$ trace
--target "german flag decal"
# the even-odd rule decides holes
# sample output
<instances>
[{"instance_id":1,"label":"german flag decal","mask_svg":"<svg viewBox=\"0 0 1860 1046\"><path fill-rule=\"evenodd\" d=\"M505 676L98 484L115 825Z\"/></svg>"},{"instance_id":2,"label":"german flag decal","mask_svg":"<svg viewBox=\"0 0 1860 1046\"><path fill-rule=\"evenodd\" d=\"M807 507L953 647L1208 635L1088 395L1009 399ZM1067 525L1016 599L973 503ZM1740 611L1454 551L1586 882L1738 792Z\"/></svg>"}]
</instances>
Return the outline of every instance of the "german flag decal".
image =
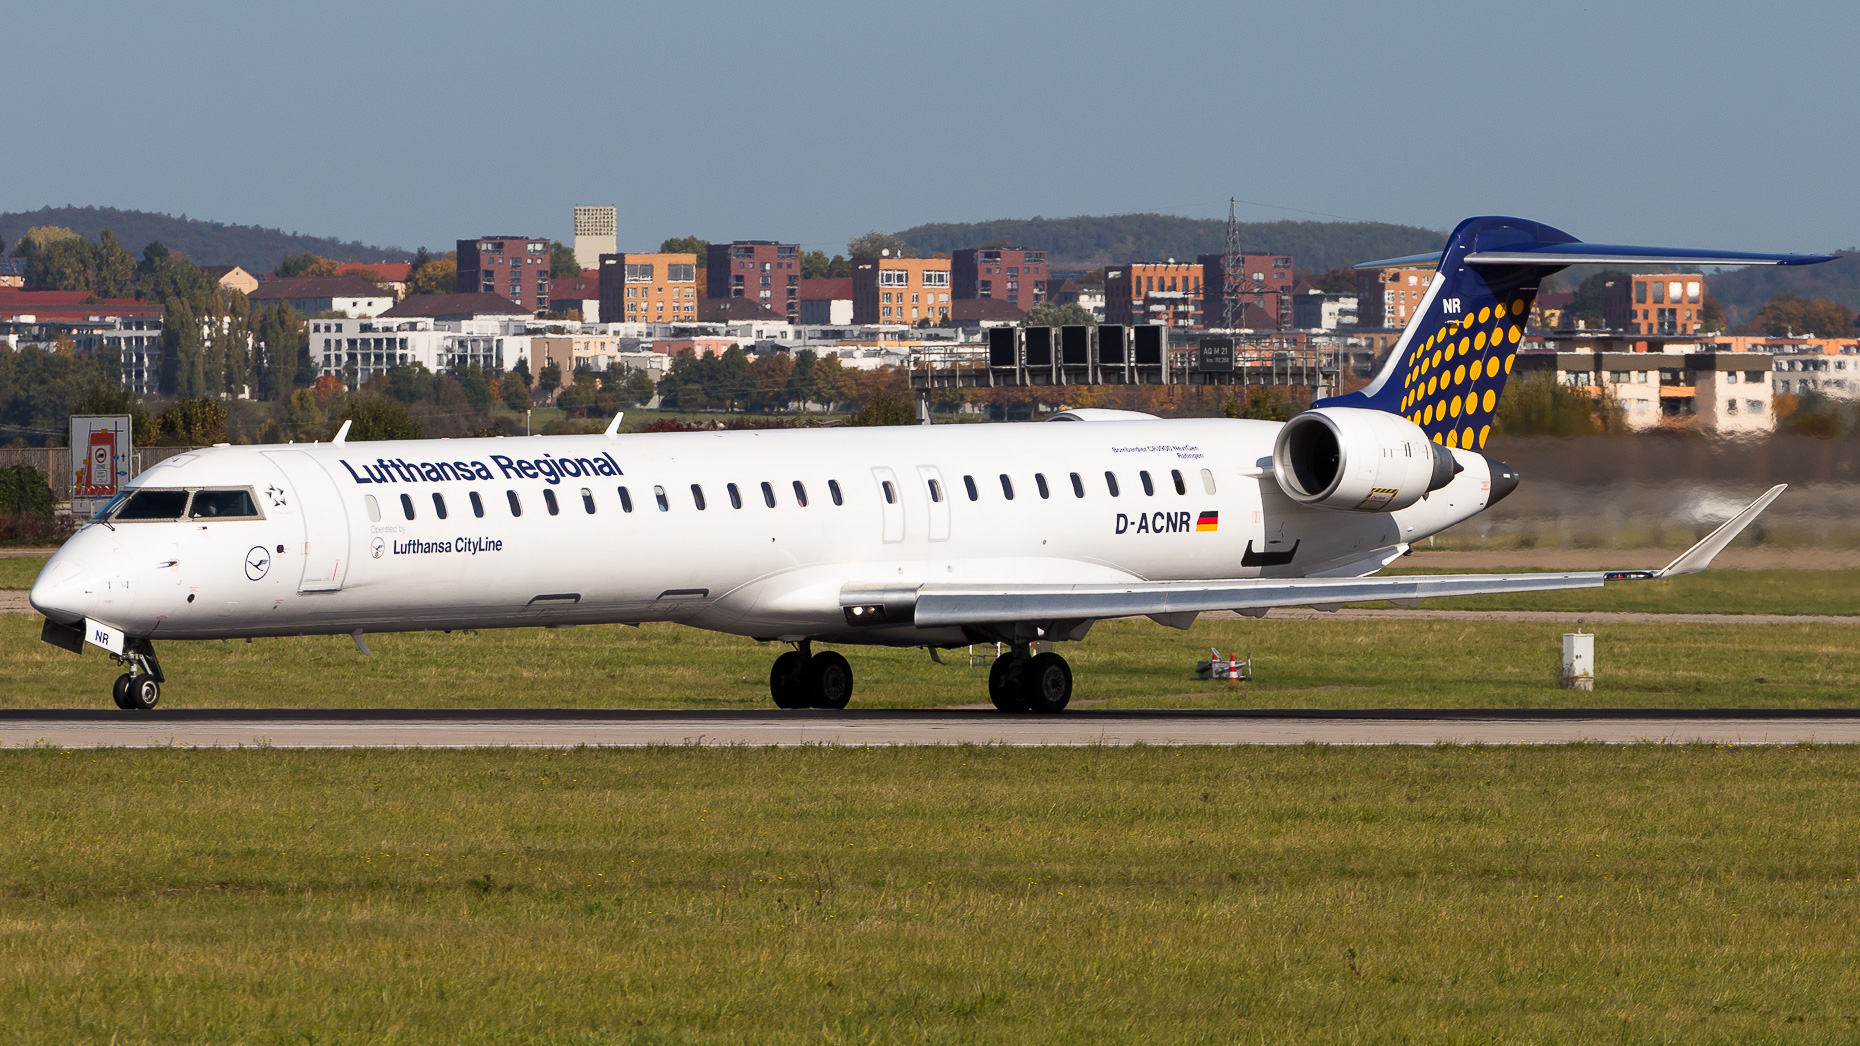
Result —
<instances>
[{"instance_id":1,"label":"german flag decal","mask_svg":"<svg viewBox=\"0 0 1860 1046\"><path fill-rule=\"evenodd\" d=\"M1218 511L1209 510L1200 512L1196 527L1196 532L1212 532L1218 530Z\"/></svg>"}]
</instances>

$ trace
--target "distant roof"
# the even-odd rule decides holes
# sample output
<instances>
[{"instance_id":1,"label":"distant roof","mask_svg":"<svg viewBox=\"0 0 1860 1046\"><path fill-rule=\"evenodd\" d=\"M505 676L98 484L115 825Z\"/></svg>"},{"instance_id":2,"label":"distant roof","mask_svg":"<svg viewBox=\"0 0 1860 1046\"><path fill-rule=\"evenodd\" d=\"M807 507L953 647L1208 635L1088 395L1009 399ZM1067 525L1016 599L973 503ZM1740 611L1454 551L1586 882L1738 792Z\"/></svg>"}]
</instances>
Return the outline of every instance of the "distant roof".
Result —
<instances>
[{"instance_id":1,"label":"distant roof","mask_svg":"<svg viewBox=\"0 0 1860 1046\"><path fill-rule=\"evenodd\" d=\"M239 265L204 265L198 267L203 273L216 279L224 277L236 269L243 271Z\"/></svg>"},{"instance_id":2,"label":"distant roof","mask_svg":"<svg viewBox=\"0 0 1860 1046\"><path fill-rule=\"evenodd\" d=\"M746 298L698 298L698 317L701 322L739 322L747 320L786 320L786 316L775 312L754 300Z\"/></svg>"},{"instance_id":3,"label":"distant roof","mask_svg":"<svg viewBox=\"0 0 1860 1046\"><path fill-rule=\"evenodd\" d=\"M439 318L493 315L530 315L530 311L505 297L492 293L478 292L474 293L431 295L410 295L380 315L385 318L412 318L416 317Z\"/></svg>"},{"instance_id":4,"label":"distant roof","mask_svg":"<svg viewBox=\"0 0 1860 1046\"><path fill-rule=\"evenodd\" d=\"M973 299L956 299L951 302L951 319L959 321L1018 321L1025 318L1026 312L1015 305L1002 300L977 298Z\"/></svg>"},{"instance_id":5,"label":"distant roof","mask_svg":"<svg viewBox=\"0 0 1860 1046\"><path fill-rule=\"evenodd\" d=\"M334 298L362 298L387 296L385 291L363 278L352 276L334 276L336 277L274 278L265 282L248 296L252 300L292 300Z\"/></svg>"},{"instance_id":6,"label":"distant roof","mask_svg":"<svg viewBox=\"0 0 1860 1046\"><path fill-rule=\"evenodd\" d=\"M798 298L803 301L822 300L850 300L854 297L853 288L853 280L850 276L840 278L821 278L801 280L798 286Z\"/></svg>"},{"instance_id":7,"label":"distant roof","mask_svg":"<svg viewBox=\"0 0 1860 1046\"><path fill-rule=\"evenodd\" d=\"M27 260L19 258L0 258L0 275L19 276L24 277L27 267Z\"/></svg>"},{"instance_id":8,"label":"distant roof","mask_svg":"<svg viewBox=\"0 0 1860 1046\"><path fill-rule=\"evenodd\" d=\"M1575 292L1541 292L1536 297L1535 301L1540 308L1557 309L1568 308L1575 299Z\"/></svg>"},{"instance_id":9,"label":"distant roof","mask_svg":"<svg viewBox=\"0 0 1860 1046\"><path fill-rule=\"evenodd\" d=\"M600 298L598 272L591 276L555 278L550 281L548 296L552 302L562 300L594 300Z\"/></svg>"},{"instance_id":10,"label":"distant roof","mask_svg":"<svg viewBox=\"0 0 1860 1046\"><path fill-rule=\"evenodd\" d=\"M22 315L31 315L42 321L82 321L94 316L161 317L164 313L163 305L134 299L113 299L85 302L92 295L85 291L27 291L0 287L0 319L9 319Z\"/></svg>"}]
</instances>

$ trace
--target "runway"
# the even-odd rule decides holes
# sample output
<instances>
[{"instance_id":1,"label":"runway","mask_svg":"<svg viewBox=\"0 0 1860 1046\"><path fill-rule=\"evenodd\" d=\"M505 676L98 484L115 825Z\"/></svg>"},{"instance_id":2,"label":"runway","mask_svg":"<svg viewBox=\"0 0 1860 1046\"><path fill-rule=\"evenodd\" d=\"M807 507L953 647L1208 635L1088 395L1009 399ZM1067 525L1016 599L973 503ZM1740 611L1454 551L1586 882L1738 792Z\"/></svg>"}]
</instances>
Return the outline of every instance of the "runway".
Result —
<instances>
[{"instance_id":1,"label":"runway","mask_svg":"<svg viewBox=\"0 0 1860 1046\"><path fill-rule=\"evenodd\" d=\"M590 711L474 710L180 710L128 713L111 710L0 711L0 747L97 748L415 748L637 746L897 746L966 744L1020 746L1163 745L1419 745L1446 744L1528 745L1577 743L1860 744L1860 710L1783 711L1724 709L1697 710L1593 709L1558 711L1481 710L1205 711L1075 711L1052 717L1002 715L991 711Z\"/></svg>"}]
</instances>

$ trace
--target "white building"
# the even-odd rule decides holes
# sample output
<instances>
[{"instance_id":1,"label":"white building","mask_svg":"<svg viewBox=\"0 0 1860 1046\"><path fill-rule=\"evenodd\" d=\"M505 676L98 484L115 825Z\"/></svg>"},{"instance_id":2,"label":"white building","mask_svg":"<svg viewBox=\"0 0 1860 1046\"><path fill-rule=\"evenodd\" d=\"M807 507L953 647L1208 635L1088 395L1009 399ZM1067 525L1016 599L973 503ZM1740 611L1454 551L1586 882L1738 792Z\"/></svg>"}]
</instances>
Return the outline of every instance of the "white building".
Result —
<instances>
[{"instance_id":1,"label":"white building","mask_svg":"<svg viewBox=\"0 0 1860 1046\"><path fill-rule=\"evenodd\" d=\"M1292 296L1294 328L1302 330L1322 329L1335 330L1341 327L1356 327L1358 322L1358 300L1356 295L1314 291Z\"/></svg>"},{"instance_id":2,"label":"white building","mask_svg":"<svg viewBox=\"0 0 1860 1046\"><path fill-rule=\"evenodd\" d=\"M310 354L318 365L319 374L340 377L351 387L363 385L374 376L402 366L418 365L433 373L457 373L476 367L491 371L508 370L529 357L531 339L522 321L469 320L446 323L423 318L406 319L310 320Z\"/></svg>"},{"instance_id":3,"label":"white building","mask_svg":"<svg viewBox=\"0 0 1860 1046\"><path fill-rule=\"evenodd\" d=\"M285 302L302 316L318 316L330 313L341 313L350 318L374 318L394 307L395 299L391 294L367 280L356 277L337 276L269 280L247 296L254 307L267 307L278 302Z\"/></svg>"},{"instance_id":4,"label":"white building","mask_svg":"<svg viewBox=\"0 0 1860 1046\"><path fill-rule=\"evenodd\" d=\"M1843 399L1860 398L1860 358L1823 352L1777 354L1772 361L1773 378L1777 394L1798 395L1815 393L1832 398Z\"/></svg>"},{"instance_id":5,"label":"white building","mask_svg":"<svg viewBox=\"0 0 1860 1046\"><path fill-rule=\"evenodd\" d=\"M610 206L575 206L574 211L574 252L577 264L584 270L599 269L601 254L617 254L617 208Z\"/></svg>"}]
</instances>

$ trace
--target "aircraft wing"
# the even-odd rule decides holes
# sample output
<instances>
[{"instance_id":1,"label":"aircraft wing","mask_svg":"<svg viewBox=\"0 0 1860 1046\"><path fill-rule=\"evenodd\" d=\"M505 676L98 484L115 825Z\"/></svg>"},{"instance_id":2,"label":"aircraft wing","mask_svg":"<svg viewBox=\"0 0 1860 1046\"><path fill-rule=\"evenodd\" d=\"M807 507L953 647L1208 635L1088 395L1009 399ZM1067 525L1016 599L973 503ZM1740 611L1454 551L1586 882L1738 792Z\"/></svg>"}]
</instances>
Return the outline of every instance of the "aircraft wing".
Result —
<instances>
[{"instance_id":1,"label":"aircraft wing","mask_svg":"<svg viewBox=\"0 0 1860 1046\"><path fill-rule=\"evenodd\" d=\"M926 627L1150 616L1173 623L1188 621L1201 612L1261 610L1277 606L1326 605L1383 600L1407 601L1439 597L1598 588L1608 581L1656 579L1699 572L1786 488L1778 484L1661 570L1596 571L1567 573L1416 575L1378 577L1203 580L1076 585L848 585L841 592L841 605L849 625L911 625Z\"/></svg>"}]
</instances>

